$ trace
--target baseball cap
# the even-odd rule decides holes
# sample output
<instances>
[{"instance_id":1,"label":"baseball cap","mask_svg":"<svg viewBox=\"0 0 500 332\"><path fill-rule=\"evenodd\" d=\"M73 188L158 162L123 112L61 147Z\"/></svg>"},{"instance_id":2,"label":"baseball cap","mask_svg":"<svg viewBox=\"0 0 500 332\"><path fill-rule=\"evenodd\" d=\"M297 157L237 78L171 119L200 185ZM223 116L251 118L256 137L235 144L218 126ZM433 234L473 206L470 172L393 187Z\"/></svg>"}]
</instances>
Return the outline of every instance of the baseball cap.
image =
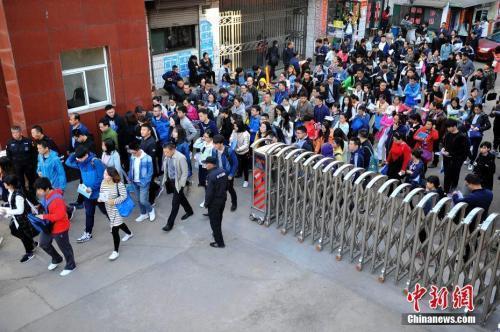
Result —
<instances>
[{"instance_id":1,"label":"baseball cap","mask_svg":"<svg viewBox=\"0 0 500 332\"><path fill-rule=\"evenodd\" d=\"M202 164L206 164L211 163L209 164L217 165L218 163L218 162L217 158L213 157L209 156L211 157L207 157L203 162L202 160Z\"/></svg>"}]
</instances>

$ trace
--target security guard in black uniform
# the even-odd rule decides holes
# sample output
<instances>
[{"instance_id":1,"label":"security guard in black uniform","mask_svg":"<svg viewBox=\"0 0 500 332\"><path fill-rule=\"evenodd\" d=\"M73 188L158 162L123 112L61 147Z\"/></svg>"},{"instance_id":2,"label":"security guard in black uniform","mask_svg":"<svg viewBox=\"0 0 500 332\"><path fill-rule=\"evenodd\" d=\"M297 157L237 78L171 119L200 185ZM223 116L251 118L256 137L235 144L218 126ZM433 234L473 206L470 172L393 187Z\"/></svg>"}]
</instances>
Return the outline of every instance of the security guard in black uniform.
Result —
<instances>
[{"instance_id":1,"label":"security guard in black uniform","mask_svg":"<svg viewBox=\"0 0 500 332\"><path fill-rule=\"evenodd\" d=\"M24 181L25 175L28 180L30 192L33 192L33 185L37 177L36 171L37 161L37 152L32 141L28 138L22 136L21 128L18 126L11 127L12 138L7 143L6 149L7 157L12 161L16 175L21 181L23 189L24 187Z\"/></svg>"},{"instance_id":2,"label":"security guard in black uniform","mask_svg":"<svg viewBox=\"0 0 500 332\"><path fill-rule=\"evenodd\" d=\"M208 209L208 214L215 242L210 243L210 246L217 248L224 248L225 246L222 234L221 227L222 218L227 196L228 177L225 171L221 168L217 167L218 162L216 158L212 157L208 157L203 162L206 166L208 172L207 179L207 184L205 194L205 205Z\"/></svg>"}]
</instances>

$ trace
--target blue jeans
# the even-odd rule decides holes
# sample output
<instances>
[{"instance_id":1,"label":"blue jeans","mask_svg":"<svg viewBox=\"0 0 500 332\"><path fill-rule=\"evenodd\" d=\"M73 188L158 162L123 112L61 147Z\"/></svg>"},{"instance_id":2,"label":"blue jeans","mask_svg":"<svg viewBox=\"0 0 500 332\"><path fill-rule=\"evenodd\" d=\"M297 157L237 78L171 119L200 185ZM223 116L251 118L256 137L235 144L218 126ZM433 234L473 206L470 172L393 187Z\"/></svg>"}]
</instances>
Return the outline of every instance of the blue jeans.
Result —
<instances>
[{"instance_id":1,"label":"blue jeans","mask_svg":"<svg viewBox=\"0 0 500 332\"><path fill-rule=\"evenodd\" d=\"M149 182L146 186L142 186L138 183L134 182L134 184L135 192L137 196L141 214L147 214L151 212L152 211L152 207L150 203L149 202L149 189L150 185Z\"/></svg>"},{"instance_id":2,"label":"blue jeans","mask_svg":"<svg viewBox=\"0 0 500 332\"><path fill-rule=\"evenodd\" d=\"M94 224L94 218L96 206L97 206L102 213L109 219L105 208L104 203L99 202L95 199L84 198L83 204L84 204L86 219L86 223L85 232L92 234L92 232Z\"/></svg>"}]
</instances>

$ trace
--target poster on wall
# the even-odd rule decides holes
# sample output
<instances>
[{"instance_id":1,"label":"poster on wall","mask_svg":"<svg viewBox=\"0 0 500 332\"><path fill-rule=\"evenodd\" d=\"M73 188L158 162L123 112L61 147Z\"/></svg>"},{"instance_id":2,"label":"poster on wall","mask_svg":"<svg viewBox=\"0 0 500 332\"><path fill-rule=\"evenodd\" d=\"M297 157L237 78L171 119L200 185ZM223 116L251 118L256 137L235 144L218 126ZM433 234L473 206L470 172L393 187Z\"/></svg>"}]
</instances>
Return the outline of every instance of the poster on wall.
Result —
<instances>
[{"instance_id":1,"label":"poster on wall","mask_svg":"<svg viewBox=\"0 0 500 332\"><path fill-rule=\"evenodd\" d=\"M199 27L200 33L200 59L206 51L206 54L207 52L209 56L212 60L214 58L213 39L212 25L209 21L205 20L201 20L200 23Z\"/></svg>"},{"instance_id":2,"label":"poster on wall","mask_svg":"<svg viewBox=\"0 0 500 332\"><path fill-rule=\"evenodd\" d=\"M316 7L315 9L316 13L319 13L319 19L316 20L315 29L315 38L324 36L327 31L327 15L328 9L327 11L328 4L327 0L316 1Z\"/></svg>"},{"instance_id":3,"label":"poster on wall","mask_svg":"<svg viewBox=\"0 0 500 332\"><path fill-rule=\"evenodd\" d=\"M381 5L382 7L381 1L377 1L375 5L375 19L377 26L380 21L381 17L381 9L382 11Z\"/></svg>"},{"instance_id":4,"label":"poster on wall","mask_svg":"<svg viewBox=\"0 0 500 332\"><path fill-rule=\"evenodd\" d=\"M357 38L357 40L359 40L365 37L366 24L367 18L367 2L366 0L361 2L360 9L360 14Z\"/></svg>"}]
</instances>

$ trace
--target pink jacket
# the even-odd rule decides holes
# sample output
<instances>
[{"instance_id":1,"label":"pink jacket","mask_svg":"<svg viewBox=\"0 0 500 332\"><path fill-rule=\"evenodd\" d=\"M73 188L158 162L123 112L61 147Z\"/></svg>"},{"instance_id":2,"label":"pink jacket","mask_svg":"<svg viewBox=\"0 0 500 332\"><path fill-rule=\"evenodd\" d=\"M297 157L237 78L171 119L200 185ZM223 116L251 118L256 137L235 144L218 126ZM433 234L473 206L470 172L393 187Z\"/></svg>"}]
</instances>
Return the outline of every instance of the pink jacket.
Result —
<instances>
[{"instance_id":1,"label":"pink jacket","mask_svg":"<svg viewBox=\"0 0 500 332\"><path fill-rule=\"evenodd\" d=\"M348 53L344 53L340 50L336 55L341 59L344 64L347 62L348 57Z\"/></svg>"},{"instance_id":2,"label":"pink jacket","mask_svg":"<svg viewBox=\"0 0 500 332\"><path fill-rule=\"evenodd\" d=\"M380 139L388 128L390 128L393 124L393 117L386 114L384 114L380 122L380 130L376 133L376 137L375 135L376 140L380 140Z\"/></svg>"},{"instance_id":3,"label":"pink jacket","mask_svg":"<svg viewBox=\"0 0 500 332\"><path fill-rule=\"evenodd\" d=\"M190 104L187 108L187 117L192 121L199 120L198 112L197 111L195 107L191 105Z\"/></svg>"}]
</instances>

